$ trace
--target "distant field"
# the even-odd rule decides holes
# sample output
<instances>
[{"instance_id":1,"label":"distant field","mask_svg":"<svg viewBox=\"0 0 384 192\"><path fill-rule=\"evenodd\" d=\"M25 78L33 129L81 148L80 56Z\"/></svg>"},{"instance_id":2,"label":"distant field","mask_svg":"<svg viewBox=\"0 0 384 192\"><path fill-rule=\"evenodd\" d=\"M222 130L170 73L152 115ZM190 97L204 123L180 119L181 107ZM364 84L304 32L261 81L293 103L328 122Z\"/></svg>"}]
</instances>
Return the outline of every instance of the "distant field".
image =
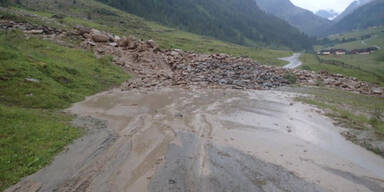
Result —
<instances>
[{"instance_id":1,"label":"distant field","mask_svg":"<svg viewBox=\"0 0 384 192\"><path fill-rule=\"evenodd\" d=\"M380 50L370 55L351 55L329 56L322 56L318 57L312 54L303 54L301 58L303 62L303 66L300 68L317 71L326 70L332 73L340 73L349 76L357 77L362 80L384 86L384 26L379 26L377 27L372 27L368 29L355 31L349 33L332 35L328 37L331 40L343 40L347 41L348 39L355 38L356 40L348 42L335 44L331 46L318 45L313 47L315 50L335 48L342 48L348 50L371 47L378 47ZM332 61L342 62L346 65L342 66L331 65Z\"/></svg>"},{"instance_id":2,"label":"distant field","mask_svg":"<svg viewBox=\"0 0 384 192\"><path fill-rule=\"evenodd\" d=\"M53 0L21 0L22 3L29 8L28 12L38 15L42 17L48 18L55 14L63 14L65 17L59 21L63 23L65 28L69 28L77 25L81 25L111 32L121 35L134 35L143 39L154 39L163 48L175 48L202 53L226 53L235 56L247 56L263 64L270 65L281 66L288 63L277 58L290 56L292 52L283 47L266 47L260 43L259 48L246 47L221 41L208 37L206 37L178 30L160 25L110 7L93 0L77 0L76 6L70 3L64 4L60 4ZM34 22L41 22L34 18L24 18ZM12 8L26 11L24 8Z\"/></svg>"},{"instance_id":3,"label":"distant field","mask_svg":"<svg viewBox=\"0 0 384 192\"><path fill-rule=\"evenodd\" d=\"M337 39L341 41L344 39L347 40L353 38L357 39L354 41L342 43L337 44L329 47L330 46L316 46L316 50L332 48L339 48L350 49L348 50L354 49L370 47L378 47L384 49L384 26L378 26L376 27L372 27L364 30L360 30L354 31L349 33L332 35L328 37L331 40L335 40Z\"/></svg>"},{"instance_id":4,"label":"distant field","mask_svg":"<svg viewBox=\"0 0 384 192\"><path fill-rule=\"evenodd\" d=\"M334 60L343 62L348 65L352 66L351 68L333 65L322 62L320 62L316 55L310 54L303 54L300 59L302 60L303 64L300 69L303 69L317 71L327 70L330 73L338 73L343 74L347 76L355 77L361 80L373 83L384 87L384 60L379 61L379 53L371 55L357 55L335 56L321 56L320 58L324 60Z\"/></svg>"}]
</instances>

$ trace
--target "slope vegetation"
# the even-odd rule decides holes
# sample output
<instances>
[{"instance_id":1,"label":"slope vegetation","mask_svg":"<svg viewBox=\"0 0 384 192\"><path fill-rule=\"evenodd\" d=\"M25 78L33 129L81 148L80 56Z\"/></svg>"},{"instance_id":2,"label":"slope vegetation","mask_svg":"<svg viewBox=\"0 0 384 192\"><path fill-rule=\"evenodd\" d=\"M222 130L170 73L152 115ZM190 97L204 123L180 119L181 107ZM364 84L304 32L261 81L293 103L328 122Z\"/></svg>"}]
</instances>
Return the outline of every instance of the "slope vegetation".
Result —
<instances>
[{"instance_id":1,"label":"slope vegetation","mask_svg":"<svg viewBox=\"0 0 384 192\"><path fill-rule=\"evenodd\" d=\"M222 40L240 44L252 46L259 45L272 45L289 47L296 50L311 49L311 40L286 22L276 17L267 14L259 9L254 0L170 0L164 1L142 0L133 0L129 1L123 0L98 0L109 5L139 16L187 31L203 35L214 37Z\"/></svg>"},{"instance_id":2,"label":"slope vegetation","mask_svg":"<svg viewBox=\"0 0 384 192\"><path fill-rule=\"evenodd\" d=\"M64 47L51 42L32 37L26 39L23 34L18 32L6 33L0 30L0 136L0 191L17 181L21 178L34 172L50 162L51 158L63 149L63 147L82 134L82 130L70 126L71 117L59 111L64 108L69 107L71 103L82 100L86 96L96 93L119 84L128 78L128 75L112 63L110 58L102 58L98 59L90 52L77 49Z\"/></svg>"},{"instance_id":3,"label":"slope vegetation","mask_svg":"<svg viewBox=\"0 0 384 192\"><path fill-rule=\"evenodd\" d=\"M286 21L293 26L297 28L307 34L312 35L317 35L320 28L328 26L331 22L328 20L320 17L307 10L296 6L292 4L290 0L255 0L258 5L261 9Z\"/></svg>"},{"instance_id":4,"label":"slope vegetation","mask_svg":"<svg viewBox=\"0 0 384 192\"><path fill-rule=\"evenodd\" d=\"M92 0L60 1L52 0L19 0L21 7L29 9L34 14L49 17L56 15L60 15L64 17L59 20L67 27L73 27L77 25L81 25L115 33L119 35L134 35L142 39L153 39L163 48L174 48L201 53L225 53L236 56L247 56L256 60L261 63L269 65L283 65L286 63L276 58L289 56L292 52L285 50L272 50L270 46L266 48L253 48L249 47L217 40L210 37L197 35L172 28L163 26L156 23L147 21L141 18L113 8L99 2ZM25 17L30 20L33 20L33 17Z\"/></svg>"},{"instance_id":5,"label":"slope vegetation","mask_svg":"<svg viewBox=\"0 0 384 192\"><path fill-rule=\"evenodd\" d=\"M376 0L361 7L357 9L350 14L346 16L338 22L334 23L331 27L326 30L326 34L331 34L347 32L358 29L364 29L373 26L383 25L384 23L384 1L382 0Z\"/></svg>"}]
</instances>

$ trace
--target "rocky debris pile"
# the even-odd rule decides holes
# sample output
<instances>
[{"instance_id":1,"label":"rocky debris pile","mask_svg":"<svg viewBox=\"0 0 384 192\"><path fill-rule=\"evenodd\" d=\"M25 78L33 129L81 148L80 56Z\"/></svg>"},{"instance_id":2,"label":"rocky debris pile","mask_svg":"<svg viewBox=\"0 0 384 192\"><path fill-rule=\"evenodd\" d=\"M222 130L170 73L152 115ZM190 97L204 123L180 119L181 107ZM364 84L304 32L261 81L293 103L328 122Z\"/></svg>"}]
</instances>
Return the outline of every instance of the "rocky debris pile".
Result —
<instances>
[{"instance_id":1,"label":"rocky debris pile","mask_svg":"<svg viewBox=\"0 0 384 192\"><path fill-rule=\"evenodd\" d=\"M317 73L312 71L300 70L294 70L293 72L296 76L299 83L302 84L312 86L324 86L330 88L335 88L357 93L368 95L384 95L384 89L366 82L361 81L356 78L352 77L348 77L341 74L331 74L326 71L321 71L323 72Z\"/></svg>"},{"instance_id":2,"label":"rocky debris pile","mask_svg":"<svg viewBox=\"0 0 384 192\"><path fill-rule=\"evenodd\" d=\"M84 40L81 46L85 48L92 48L97 55L113 55L115 63L121 66L136 77L128 81L122 86L124 90L133 88L170 86L189 87L193 86L202 87L228 88L245 89L268 89L288 84L288 82L284 77L287 71L283 69L261 65L248 58L234 57L224 54L204 55L191 52L185 52L179 49L171 50L161 50L153 40L143 41L132 36L126 37L121 37L92 29L86 29L78 27L78 34L82 36Z\"/></svg>"},{"instance_id":3,"label":"rocky debris pile","mask_svg":"<svg viewBox=\"0 0 384 192\"><path fill-rule=\"evenodd\" d=\"M93 29L77 28L78 33L84 40L82 44L83 48L92 48L97 55L113 55L115 63L121 66L136 77L126 82L121 88L125 90L134 88L171 86L192 87L190 86L221 88L250 89L269 89L289 84L287 77L288 72L292 72L297 78L298 83L305 85L316 86L324 86L369 95L384 95L383 89L368 83L357 80L356 78L348 77L338 74L329 74L325 72L319 73L296 69L291 71L284 69L270 66L260 65L251 59L242 57L234 57L224 54L215 54L209 55L190 52L185 52L179 49L169 50L161 50L156 43L152 40L145 41L139 40L133 36L125 37L121 37Z\"/></svg>"},{"instance_id":4,"label":"rocky debris pile","mask_svg":"<svg viewBox=\"0 0 384 192\"><path fill-rule=\"evenodd\" d=\"M135 77L123 84L122 89L174 86L188 87L192 86L220 88L251 89L268 89L290 84L286 77L289 72L291 72L296 75L298 83L305 85L316 86L323 86L341 89L362 94L384 96L384 89L365 82L360 81L352 77L346 77L340 74L330 74L325 71L318 73L297 69L290 71L285 69L261 65L248 58L240 57L234 57L224 54L218 54L208 55L182 51L178 49L170 50L161 50L157 44L152 40L142 41L133 36L122 37L109 33L79 26L73 31L69 32L51 27L26 23L20 23L4 19L0 19L0 29L7 30L18 29L23 31L27 34L36 35L41 35L45 38L50 38L60 42L60 37L71 35L78 39L82 40L80 47L93 50L97 56L101 56L106 55L113 56L114 62L120 66Z\"/></svg>"},{"instance_id":5,"label":"rocky debris pile","mask_svg":"<svg viewBox=\"0 0 384 192\"><path fill-rule=\"evenodd\" d=\"M206 87L219 87L239 89L268 89L278 87L289 83L285 77L287 71L283 69L261 65L248 58L238 57L232 57L225 54L203 55L203 56L192 53L186 53L181 57L172 51L166 55L171 58L170 66L175 72L175 85L198 85Z\"/></svg>"},{"instance_id":6,"label":"rocky debris pile","mask_svg":"<svg viewBox=\"0 0 384 192\"><path fill-rule=\"evenodd\" d=\"M36 35L42 34L47 35L52 35L56 34L57 35L62 33L65 31L57 29L53 27L50 27L42 25L35 25L28 23L18 23L13 21L5 20L0 20L0 29L8 30L17 29L24 31L24 33Z\"/></svg>"}]
</instances>

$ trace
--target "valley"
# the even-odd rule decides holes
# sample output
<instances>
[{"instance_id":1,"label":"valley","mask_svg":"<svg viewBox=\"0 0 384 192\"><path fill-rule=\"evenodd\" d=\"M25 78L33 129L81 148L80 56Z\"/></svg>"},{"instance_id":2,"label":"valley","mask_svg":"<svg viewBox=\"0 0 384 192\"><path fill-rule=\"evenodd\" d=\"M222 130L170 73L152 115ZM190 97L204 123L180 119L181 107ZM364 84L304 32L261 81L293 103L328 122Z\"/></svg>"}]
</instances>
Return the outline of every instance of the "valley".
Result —
<instances>
[{"instance_id":1,"label":"valley","mask_svg":"<svg viewBox=\"0 0 384 192\"><path fill-rule=\"evenodd\" d=\"M293 38L287 41L273 37L266 41L254 38L240 27L236 37L245 41L232 41L227 33L223 38L209 31L219 26L211 9L216 1L195 4L188 0L181 4L169 4L177 6L190 5L195 18L205 14L213 28L203 27L207 34L187 29L197 25L193 22L183 26L171 19L178 17L160 15L173 11L156 12L165 4L147 1L132 1L135 5L124 4L120 1L76 0L72 1L34 0L20 0L0 8L0 192L93 191L337 191L364 191L381 192L384 187L384 122L383 118L384 70L381 49L369 55L349 55L317 56L312 52L334 48L357 49L366 46L382 46L382 25L329 36L325 40L307 37L311 43L292 46L298 40ZM285 17L261 12L253 3L249 10L257 18L262 17L289 26L287 35L299 34L300 38L307 38L303 32L294 32ZM150 8L159 19L129 11L131 7ZM231 15L227 4L222 4L216 14ZM282 34L281 30L260 24L267 31ZM228 0L240 9L252 1L237 3ZM314 50L302 48L313 44ZM259 25L249 21L250 28ZM153 7L144 3L155 3Z\"/></svg>"}]
</instances>

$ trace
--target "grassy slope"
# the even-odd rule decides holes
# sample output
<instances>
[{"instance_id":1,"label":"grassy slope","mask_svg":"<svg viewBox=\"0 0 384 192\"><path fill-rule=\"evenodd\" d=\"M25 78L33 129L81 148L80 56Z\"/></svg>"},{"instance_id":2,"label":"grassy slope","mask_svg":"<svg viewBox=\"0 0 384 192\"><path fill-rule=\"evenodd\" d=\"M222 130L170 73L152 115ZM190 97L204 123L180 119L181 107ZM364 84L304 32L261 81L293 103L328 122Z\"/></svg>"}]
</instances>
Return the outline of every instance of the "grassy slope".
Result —
<instances>
[{"instance_id":1,"label":"grassy slope","mask_svg":"<svg viewBox=\"0 0 384 192\"><path fill-rule=\"evenodd\" d=\"M332 65L325 63L320 63L316 56L312 54L303 54L300 59L302 60L303 64L300 69L305 69L309 70L318 71L326 70L330 73L340 73L348 76L355 77L361 80L369 82L382 86L384 86L384 61L378 61L379 53L372 55L358 55L336 56L321 56L320 58L327 60L336 60L341 61L349 65L360 68L361 69L352 69L339 66Z\"/></svg>"},{"instance_id":2,"label":"grassy slope","mask_svg":"<svg viewBox=\"0 0 384 192\"><path fill-rule=\"evenodd\" d=\"M163 48L175 48L202 53L225 53L237 56L247 56L267 65L285 65L287 62L279 60L277 58L289 56L292 52L285 50L275 50L263 48L254 48L237 45L213 39L213 38L201 36L162 26L156 23L147 21L135 16L107 6L93 0L76 0L76 4L68 3L59 3L62 1L46 0L21 0L22 3L29 8L31 12L42 16L49 17L54 14L60 13L67 16L61 21L68 26L74 26L79 24L90 27L112 32L121 35L128 35L132 34L143 39L154 39Z\"/></svg>"},{"instance_id":3,"label":"grassy slope","mask_svg":"<svg viewBox=\"0 0 384 192\"><path fill-rule=\"evenodd\" d=\"M363 30L358 30L348 33L332 35L328 38L331 40L340 39L338 40L355 38L358 40L349 42L343 43L338 44L331 47L318 47L319 49L324 48L338 48L353 49L370 47L374 46L378 46L382 48L384 48L384 26L376 26L378 27L373 27ZM370 35L371 37L367 39L363 39L363 41L361 38L366 35Z\"/></svg>"},{"instance_id":4,"label":"grassy slope","mask_svg":"<svg viewBox=\"0 0 384 192\"><path fill-rule=\"evenodd\" d=\"M384 122L376 123L378 124L373 123L372 119L377 111L384 109L384 103L380 97L365 96L358 94L350 93L343 91L333 89L321 88L309 88L305 89L299 90L299 92L307 93L315 96L313 97L299 97L299 100L305 101L311 104L315 104L321 108L332 109L333 115L337 117L346 119L348 123L355 127L363 129L368 125L372 125L379 134L384 134Z\"/></svg>"},{"instance_id":5,"label":"grassy slope","mask_svg":"<svg viewBox=\"0 0 384 192\"><path fill-rule=\"evenodd\" d=\"M52 156L60 151L63 147L82 134L82 130L69 126L71 117L58 111L67 107L72 103L82 100L86 96L101 91L118 84L129 77L120 69L111 63L109 58L97 59L91 52L63 47L50 42L34 38L26 40L22 33L10 33L6 35L0 31L0 133L0 191L18 181L21 177L31 174L50 162ZM39 80L39 83L29 82L24 78L33 78Z\"/></svg>"},{"instance_id":6,"label":"grassy slope","mask_svg":"<svg viewBox=\"0 0 384 192\"><path fill-rule=\"evenodd\" d=\"M384 86L384 26L379 26L377 27L372 27L365 30L360 30L348 33L332 35L328 37L331 40L338 40L354 38L358 40L355 41L337 44L330 47L319 46L315 46L316 50L324 49L337 48L342 48L350 50L354 49L371 47L378 46L382 48L381 50L370 55L355 55L333 56L321 56L320 58L324 60L333 60L342 62L348 65L353 67L353 69L339 66L332 65L322 62L321 64L314 54L303 54L301 58L304 63L302 67L304 69L308 69L316 71L326 70L332 73L339 73L344 74L350 76L356 77L362 80ZM370 38L365 39L362 37L370 35Z\"/></svg>"},{"instance_id":7,"label":"grassy slope","mask_svg":"<svg viewBox=\"0 0 384 192\"><path fill-rule=\"evenodd\" d=\"M338 122L338 124L344 127L360 130L371 130L377 133L378 139L382 141L384 134L384 126L383 115L384 105L383 98L378 97L366 96L333 89L321 88L298 88L293 91L312 95L310 96L302 96L297 98L296 100L316 106L327 111L327 115ZM384 157L384 151L381 151L374 147L369 143L356 141L357 143L370 150Z\"/></svg>"}]
</instances>

